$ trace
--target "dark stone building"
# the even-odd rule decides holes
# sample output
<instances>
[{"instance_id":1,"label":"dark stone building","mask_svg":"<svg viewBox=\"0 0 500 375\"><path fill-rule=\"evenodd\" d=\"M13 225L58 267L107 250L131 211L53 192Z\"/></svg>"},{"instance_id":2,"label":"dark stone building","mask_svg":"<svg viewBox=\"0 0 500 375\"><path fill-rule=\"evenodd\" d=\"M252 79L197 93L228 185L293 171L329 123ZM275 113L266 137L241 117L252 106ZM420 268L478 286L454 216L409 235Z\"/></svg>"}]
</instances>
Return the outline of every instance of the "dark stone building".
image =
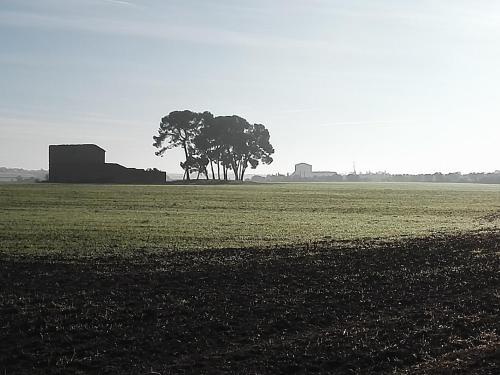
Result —
<instances>
[{"instance_id":1,"label":"dark stone building","mask_svg":"<svg viewBox=\"0 0 500 375\"><path fill-rule=\"evenodd\" d=\"M96 145L90 144L82 144L80 145L53 145L49 146L49 181L61 183L109 183L132 184L164 184L166 181L166 173L156 170L147 170L127 168L118 164L109 163L105 163L105 150Z\"/></svg>"}]
</instances>

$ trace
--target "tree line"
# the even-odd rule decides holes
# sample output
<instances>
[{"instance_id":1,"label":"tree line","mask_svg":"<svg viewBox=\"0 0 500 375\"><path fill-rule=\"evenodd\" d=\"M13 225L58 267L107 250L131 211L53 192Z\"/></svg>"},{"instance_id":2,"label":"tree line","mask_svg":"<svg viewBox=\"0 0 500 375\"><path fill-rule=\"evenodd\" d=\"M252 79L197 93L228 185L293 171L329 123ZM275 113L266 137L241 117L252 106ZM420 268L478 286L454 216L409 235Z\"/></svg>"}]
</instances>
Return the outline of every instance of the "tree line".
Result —
<instances>
[{"instance_id":1,"label":"tree line","mask_svg":"<svg viewBox=\"0 0 500 375\"><path fill-rule=\"evenodd\" d=\"M434 182L441 183L470 183L493 184L500 184L500 170L489 173L473 173L463 174L459 172L449 173L445 174L438 172L430 174L391 174L383 172L371 173L371 172L355 174L351 173L347 175L343 175L333 172L328 176L321 176L303 177L292 175L284 175L280 174L264 176L253 175L252 181L257 182L350 182L419 182L430 183Z\"/></svg>"},{"instance_id":2,"label":"tree line","mask_svg":"<svg viewBox=\"0 0 500 375\"><path fill-rule=\"evenodd\" d=\"M153 146L159 150L154 153L158 156L163 156L167 150L178 147L183 150L185 159L180 165L184 171L184 179L190 180L192 174L196 174L196 180L202 175L207 179L220 180L228 180L228 174L232 171L235 180L243 180L246 171L249 166L254 170L260 163L267 164L272 163L274 150L270 142L270 133L263 124L251 124L245 119L237 115L227 116L215 116L209 112L195 112L188 110L171 112L161 120L157 135L153 137Z\"/></svg>"}]
</instances>

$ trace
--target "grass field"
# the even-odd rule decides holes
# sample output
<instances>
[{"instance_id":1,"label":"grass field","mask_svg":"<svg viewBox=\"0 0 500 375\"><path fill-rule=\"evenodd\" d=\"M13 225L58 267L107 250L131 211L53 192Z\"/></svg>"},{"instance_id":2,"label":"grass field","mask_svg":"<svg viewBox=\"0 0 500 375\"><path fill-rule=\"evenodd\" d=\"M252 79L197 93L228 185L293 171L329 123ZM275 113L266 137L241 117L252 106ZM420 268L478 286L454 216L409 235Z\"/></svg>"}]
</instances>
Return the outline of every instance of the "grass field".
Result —
<instances>
[{"instance_id":1,"label":"grass field","mask_svg":"<svg viewBox=\"0 0 500 375\"><path fill-rule=\"evenodd\" d=\"M57 185L42 184L26 185L0 185L0 251L12 254L57 254L64 256L130 255L136 252L154 252L195 249L257 247L323 241L424 236L434 233L453 233L485 228L499 228L500 185L440 184L378 184L318 183L314 184L285 184L198 186L139 186Z\"/></svg>"}]
</instances>

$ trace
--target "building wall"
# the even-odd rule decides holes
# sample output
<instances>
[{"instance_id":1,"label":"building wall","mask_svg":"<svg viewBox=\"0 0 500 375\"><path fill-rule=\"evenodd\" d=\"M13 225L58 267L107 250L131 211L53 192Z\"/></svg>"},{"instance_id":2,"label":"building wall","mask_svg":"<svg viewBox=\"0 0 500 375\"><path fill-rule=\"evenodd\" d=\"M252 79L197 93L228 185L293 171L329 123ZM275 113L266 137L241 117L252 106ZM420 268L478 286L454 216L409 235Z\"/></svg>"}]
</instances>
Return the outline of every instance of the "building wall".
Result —
<instances>
[{"instance_id":1,"label":"building wall","mask_svg":"<svg viewBox=\"0 0 500 375\"><path fill-rule=\"evenodd\" d=\"M49 145L49 182L70 182L90 179L93 170L97 170L105 164L105 150L95 145L89 144L81 145Z\"/></svg>"},{"instance_id":2,"label":"building wall","mask_svg":"<svg viewBox=\"0 0 500 375\"><path fill-rule=\"evenodd\" d=\"M56 164L72 164L76 163L85 164L105 164L105 150L95 145L88 145L53 145L49 146L49 162Z\"/></svg>"},{"instance_id":3,"label":"building wall","mask_svg":"<svg viewBox=\"0 0 500 375\"><path fill-rule=\"evenodd\" d=\"M139 169L127 168L118 164L112 164L107 163L103 164L71 164L57 165L55 173L52 174L53 178L50 178L50 182L67 183L106 183L129 184L162 184L166 182L166 173L159 171L148 171Z\"/></svg>"},{"instance_id":4,"label":"building wall","mask_svg":"<svg viewBox=\"0 0 500 375\"><path fill-rule=\"evenodd\" d=\"M305 178L312 177L313 175L312 169L312 165L311 165L304 163L300 163L295 165L295 170L294 175L300 177Z\"/></svg>"},{"instance_id":5,"label":"building wall","mask_svg":"<svg viewBox=\"0 0 500 375\"><path fill-rule=\"evenodd\" d=\"M140 169L128 168L122 166L118 164L105 164L105 168L104 173L109 182L115 183L134 184L162 184L166 182L166 173L161 171L153 170L148 171Z\"/></svg>"},{"instance_id":6,"label":"building wall","mask_svg":"<svg viewBox=\"0 0 500 375\"><path fill-rule=\"evenodd\" d=\"M105 163L105 151L97 146L93 145L55 145L49 147L49 181L59 183L112 183L135 184L162 184L166 182L166 173L156 170L148 171L140 169L128 168L118 164Z\"/></svg>"}]
</instances>

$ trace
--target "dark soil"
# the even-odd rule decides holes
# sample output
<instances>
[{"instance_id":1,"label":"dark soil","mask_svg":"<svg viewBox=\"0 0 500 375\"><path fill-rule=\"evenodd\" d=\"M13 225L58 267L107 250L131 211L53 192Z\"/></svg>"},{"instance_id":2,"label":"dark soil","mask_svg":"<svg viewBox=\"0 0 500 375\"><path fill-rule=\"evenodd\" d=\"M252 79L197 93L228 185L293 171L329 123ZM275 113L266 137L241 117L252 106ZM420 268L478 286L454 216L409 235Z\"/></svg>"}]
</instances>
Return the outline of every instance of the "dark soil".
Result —
<instances>
[{"instance_id":1,"label":"dark soil","mask_svg":"<svg viewBox=\"0 0 500 375\"><path fill-rule=\"evenodd\" d=\"M131 259L58 260L47 258L0 258L0 374L77 374L264 373L382 373L500 374L500 233L479 233L452 237L439 237L390 243L318 244L294 248L266 250L218 250L169 254L165 256L141 256Z\"/></svg>"}]
</instances>

